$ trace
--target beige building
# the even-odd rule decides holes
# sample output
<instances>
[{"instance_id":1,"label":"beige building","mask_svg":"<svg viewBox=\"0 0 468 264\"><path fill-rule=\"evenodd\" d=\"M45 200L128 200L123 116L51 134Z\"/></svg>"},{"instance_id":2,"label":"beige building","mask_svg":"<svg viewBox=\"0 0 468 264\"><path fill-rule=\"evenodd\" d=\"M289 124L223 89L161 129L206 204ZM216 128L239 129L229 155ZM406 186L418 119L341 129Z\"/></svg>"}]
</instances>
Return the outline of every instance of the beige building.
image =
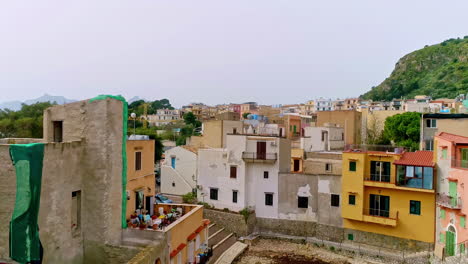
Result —
<instances>
[{"instance_id":1,"label":"beige building","mask_svg":"<svg viewBox=\"0 0 468 264\"><path fill-rule=\"evenodd\" d=\"M155 140L149 140L148 136L132 135L127 140L127 210L126 215L128 219L134 211L138 209L143 209L153 213L153 208L155 192L154 156L155 154Z\"/></svg>"},{"instance_id":2,"label":"beige building","mask_svg":"<svg viewBox=\"0 0 468 264\"><path fill-rule=\"evenodd\" d=\"M361 144L361 136L362 124L361 113L353 110L344 110L342 111L321 111L317 112L317 122L316 126L321 127L325 126L326 123L331 123L339 125L344 128L345 144Z\"/></svg>"},{"instance_id":3,"label":"beige building","mask_svg":"<svg viewBox=\"0 0 468 264\"><path fill-rule=\"evenodd\" d=\"M235 134L243 132L243 121L217 120L211 120L203 123L202 128L202 136L193 136L187 140L187 145L198 147L221 148L226 145L226 138L227 134Z\"/></svg>"},{"instance_id":4,"label":"beige building","mask_svg":"<svg viewBox=\"0 0 468 264\"><path fill-rule=\"evenodd\" d=\"M423 114L421 120L421 127L420 131L421 135L420 140L420 150L434 150L434 136L441 132L445 132L457 135L464 136L468 136L468 114Z\"/></svg>"}]
</instances>

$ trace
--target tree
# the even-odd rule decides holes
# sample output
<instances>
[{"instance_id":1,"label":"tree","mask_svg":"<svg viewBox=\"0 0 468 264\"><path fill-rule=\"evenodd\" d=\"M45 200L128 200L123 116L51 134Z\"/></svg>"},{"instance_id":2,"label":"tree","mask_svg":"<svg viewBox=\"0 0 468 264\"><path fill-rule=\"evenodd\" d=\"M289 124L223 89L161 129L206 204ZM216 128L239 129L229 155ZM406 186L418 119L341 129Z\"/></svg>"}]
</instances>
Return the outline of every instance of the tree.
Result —
<instances>
[{"instance_id":1,"label":"tree","mask_svg":"<svg viewBox=\"0 0 468 264\"><path fill-rule=\"evenodd\" d=\"M174 108L170 103L170 101L169 100L164 98L165 99L157 100L156 100L150 103L149 115L150 114L155 114L157 110L162 109L168 109L173 110Z\"/></svg>"},{"instance_id":2,"label":"tree","mask_svg":"<svg viewBox=\"0 0 468 264\"><path fill-rule=\"evenodd\" d=\"M388 117L385 122L384 135L385 138L393 142L394 144L408 148L410 150L415 150L419 149L420 133L420 124L421 114L414 112L404 112L406 113L399 114L392 116Z\"/></svg>"},{"instance_id":3,"label":"tree","mask_svg":"<svg viewBox=\"0 0 468 264\"><path fill-rule=\"evenodd\" d=\"M246 119L249 117L247 116L251 114L247 112L245 114L244 112L242 116L245 120Z\"/></svg>"},{"instance_id":4,"label":"tree","mask_svg":"<svg viewBox=\"0 0 468 264\"><path fill-rule=\"evenodd\" d=\"M195 115L191 112L186 112L188 113L184 114L183 119L184 117L184 121L186 125L194 125L194 127L197 123L197 119Z\"/></svg>"},{"instance_id":5,"label":"tree","mask_svg":"<svg viewBox=\"0 0 468 264\"><path fill-rule=\"evenodd\" d=\"M23 104L21 110L17 111L13 111L8 109L2 110L0 108L0 138L11 137L18 137L39 138L43 138L43 111L54 104L47 102L43 102L30 105Z\"/></svg>"}]
</instances>

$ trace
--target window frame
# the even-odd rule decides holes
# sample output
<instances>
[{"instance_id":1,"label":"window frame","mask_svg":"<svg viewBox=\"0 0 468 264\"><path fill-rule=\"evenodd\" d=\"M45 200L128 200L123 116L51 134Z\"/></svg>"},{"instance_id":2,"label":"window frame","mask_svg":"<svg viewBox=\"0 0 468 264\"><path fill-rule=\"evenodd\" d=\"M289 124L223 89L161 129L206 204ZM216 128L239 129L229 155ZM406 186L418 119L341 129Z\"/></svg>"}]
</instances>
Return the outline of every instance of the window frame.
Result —
<instances>
[{"instance_id":1,"label":"window frame","mask_svg":"<svg viewBox=\"0 0 468 264\"><path fill-rule=\"evenodd\" d=\"M331 194L330 199L330 205L333 207L340 207L340 195L338 194ZM336 200L337 198L337 202Z\"/></svg>"},{"instance_id":2,"label":"window frame","mask_svg":"<svg viewBox=\"0 0 468 264\"><path fill-rule=\"evenodd\" d=\"M330 163L325 163L325 171L328 172L332 172L332 164Z\"/></svg>"},{"instance_id":3,"label":"window frame","mask_svg":"<svg viewBox=\"0 0 468 264\"><path fill-rule=\"evenodd\" d=\"M410 200L409 209L410 216L411 215L421 215L421 201L415 200Z\"/></svg>"},{"instance_id":4,"label":"window frame","mask_svg":"<svg viewBox=\"0 0 468 264\"><path fill-rule=\"evenodd\" d=\"M273 206L274 204L274 193L269 192L265 192L265 206ZM266 198L268 197L271 196L271 204L268 203L269 201L270 200Z\"/></svg>"},{"instance_id":5,"label":"window frame","mask_svg":"<svg viewBox=\"0 0 468 264\"><path fill-rule=\"evenodd\" d=\"M297 204L298 208L300 208L307 209L308 207L308 201L309 197L303 196L298 196L298 206Z\"/></svg>"},{"instance_id":6,"label":"window frame","mask_svg":"<svg viewBox=\"0 0 468 264\"><path fill-rule=\"evenodd\" d=\"M135 171L141 171L142 169L142 152L140 151L135 151Z\"/></svg>"},{"instance_id":7,"label":"window frame","mask_svg":"<svg viewBox=\"0 0 468 264\"><path fill-rule=\"evenodd\" d=\"M238 201L238 190L232 190L232 203L236 203L237 205Z\"/></svg>"},{"instance_id":8,"label":"window frame","mask_svg":"<svg viewBox=\"0 0 468 264\"><path fill-rule=\"evenodd\" d=\"M237 179L237 166L230 166L230 179Z\"/></svg>"},{"instance_id":9,"label":"window frame","mask_svg":"<svg viewBox=\"0 0 468 264\"><path fill-rule=\"evenodd\" d=\"M350 160L349 163L349 171L352 172L356 172L357 170L357 162L354 160ZM353 167L352 165L353 163ZM352 169L353 168L355 169Z\"/></svg>"},{"instance_id":10,"label":"window frame","mask_svg":"<svg viewBox=\"0 0 468 264\"><path fill-rule=\"evenodd\" d=\"M269 179L269 171L264 171L263 178L265 179Z\"/></svg>"},{"instance_id":11,"label":"window frame","mask_svg":"<svg viewBox=\"0 0 468 264\"><path fill-rule=\"evenodd\" d=\"M354 194L349 194L348 197L348 205L356 205L356 195Z\"/></svg>"},{"instance_id":12,"label":"window frame","mask_svg":"<svg viewBox=\"0 0 468 264\"><path fill-rule=\"evenodd\" d=\"M209 196L210 200L213 200L218 201L219 199L219 189L217 188L208 188L210 189L210 192ZM213 198L211 197L213 197L216 192L216 194L215 197L216 195L215 199Z\"/></svg>"}]
</instances>

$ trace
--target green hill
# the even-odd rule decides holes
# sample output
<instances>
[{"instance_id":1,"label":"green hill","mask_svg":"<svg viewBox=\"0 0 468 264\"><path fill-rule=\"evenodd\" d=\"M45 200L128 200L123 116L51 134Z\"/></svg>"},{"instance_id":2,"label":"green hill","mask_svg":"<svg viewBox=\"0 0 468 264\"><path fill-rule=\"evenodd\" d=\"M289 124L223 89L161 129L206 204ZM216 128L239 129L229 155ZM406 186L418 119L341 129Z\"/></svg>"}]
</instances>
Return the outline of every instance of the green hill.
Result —
<instances>
[{"instance_id":1,"label":"green hill","mask_svg":"<svg viewBox=\"0 0 468 264\"><path fill-rule=\"evenodd\" d=\"M468 91L468 35L461 39L450 39L438 44L424 47L424 48L413 52L406 55L399 60L390 76L379 85L373 88L368 92L361 96L363 99L382 100L389 101L395 98L412 98L416 95L429 95L435 98L453 98L460 94L466 94Z\"/></svg>"}]
</instances>

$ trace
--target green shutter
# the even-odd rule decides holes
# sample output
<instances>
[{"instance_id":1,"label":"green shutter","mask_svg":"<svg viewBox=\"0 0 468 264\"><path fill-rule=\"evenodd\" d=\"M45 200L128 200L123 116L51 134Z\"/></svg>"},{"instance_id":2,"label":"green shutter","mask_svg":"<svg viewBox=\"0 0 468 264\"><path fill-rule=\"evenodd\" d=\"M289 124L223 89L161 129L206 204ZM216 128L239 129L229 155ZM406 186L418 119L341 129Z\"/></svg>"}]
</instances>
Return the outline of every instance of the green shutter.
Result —
<instances>
[{"instance_id":1,"label":"green shutter","mask_svg":"<svg viewBox=\"0 0 468 264\"><path fill-rule=\"evenodd\" d=\"M444 209L440 209L440 217L441 219L445 219L445 210Z\"/></svg>"},{"instance_id":2,"label":"green shutter","mask_svg":"<svg viewBox=\"0 0 468 264\"><path fill-rule=\"evenodd\" d=\"M463 243L459 245L459 253L461 254L465 254L465 243L464 245Z\"/></svg>"},{"instance_id":3,"label":"green shutter","mask_svg":"<svg viewBox=\"0 0 468 264\"><path fill-rule=\"evenodd\" d=\"M464 216L460 216L460 226L464 228L466 227L466 221Z\"/></svg>"},{"instance_id":4,"label":"green shutter","mask_svg":"<svg viewBox=\"0 0 468 264\"><path fill-rule=\"evenodd\" d=\"M441 232L439 235L439 242L441 243L445 243L445 234Z\"/></svg>"},{"instance_id":5,"label":"green shutter","mask_svg":"<svg viewBox=\"0 0 468 264\"><path fill-rule=\"evenodd\" d=\"M356 171L356 162L354 161L350 161L349 164L349 171L354 171L352 172Z\"/></svg>"},{"instance_id":6,"label":"green shutter","mask_svg":"<svg viewBox=\"0 0 468 264\"><path fill-rule=\"evenodd\" d=\"M447 159L447 148L443 148L442 151L442 157L443 159Z\"/></svg>"},{"instance_id":7,"label":"green shutter","mask_svg":"<svg viewBox=\"0 0 468 264\"><path fill-rule=\"evenodd\" d=\"M457 207L457 182L451 181L449 181L449 195L451 198L451 205L455 207L456 205Z\"/></svg>"},{"instance_id":8,"label":"green shutter","mask_svg":"<svg viewBox=\"0 0 468 264\"><path fill-rule=\"evenodd\" d=\"M354 239L354 235L352 234L348 234L348 240L353 241Z\"/></svg>"}]
</instances>

